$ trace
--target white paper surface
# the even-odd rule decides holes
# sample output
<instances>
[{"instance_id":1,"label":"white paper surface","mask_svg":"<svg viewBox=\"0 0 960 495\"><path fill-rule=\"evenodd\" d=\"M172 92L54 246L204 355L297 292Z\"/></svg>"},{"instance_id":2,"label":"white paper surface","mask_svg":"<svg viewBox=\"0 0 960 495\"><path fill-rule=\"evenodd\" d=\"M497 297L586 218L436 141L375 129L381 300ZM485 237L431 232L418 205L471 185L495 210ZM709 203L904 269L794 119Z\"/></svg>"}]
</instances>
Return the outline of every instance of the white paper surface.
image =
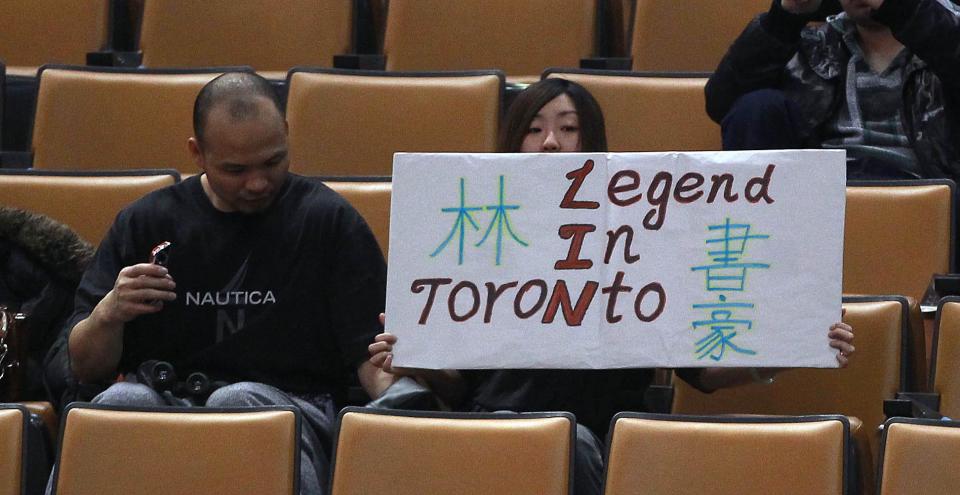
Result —
<instances>
[{"instance_id":1,"label":"white paper surface","mask_svg":"<svg viewBox=\"0 0 960 495\"><path fill-rule=\"evenodd\" d=\"M830 324L840 319L843 227L845 200L845 154L841 151L799 151L567 154L396 154L394 162L386 331L397 335L394 366L426 368L587 368L753 366L836 367L827 334ZM609 240L617 230L632 230L633 238L625 256L626 233L616 240L605 263ZM579 255L566 262L573 240L582 238Z\"/></svg>"}]
</instances>

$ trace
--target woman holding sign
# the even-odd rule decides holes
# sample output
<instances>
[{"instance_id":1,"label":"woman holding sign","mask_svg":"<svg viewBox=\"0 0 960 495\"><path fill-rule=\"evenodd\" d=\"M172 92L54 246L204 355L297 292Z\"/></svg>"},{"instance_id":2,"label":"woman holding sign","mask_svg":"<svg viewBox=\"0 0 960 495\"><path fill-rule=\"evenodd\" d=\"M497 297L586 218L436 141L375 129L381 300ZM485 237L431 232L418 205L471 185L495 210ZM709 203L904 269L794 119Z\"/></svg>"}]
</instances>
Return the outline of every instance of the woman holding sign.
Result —
<instances>
[{"instance_id":1,"label":"woman holding sign","mask_svg":"<svg viewBox=\"0 0 960 495\"><path fill-rule=\"evenodd\" d=\"M505 370L405 370L392 367L394 335L383 333L369 347L371 363L390 373L412 375L425 381L446 403L459 410L482 412L501 411L571 411L578 421L574 482L576 494L600 494L602 479L602 447L599 438L604 438L613 415L622 410L642 410L644 393L653 380L653 369L571 370L515 369ZM592 95L580 85L564 79L548 79L532 85L518 96L507 113L498 145L500 152L607 152L606 132L602 110ZM733 368L690 368L677 370L678 375L693 386L706 392L756 381L771 383L777 369ZM829 328L830 346L839 351L837 359L841 367L846 366L850 355L854 352L852 327L843 323L835 323Z\"/></svg>"}]
</instances>

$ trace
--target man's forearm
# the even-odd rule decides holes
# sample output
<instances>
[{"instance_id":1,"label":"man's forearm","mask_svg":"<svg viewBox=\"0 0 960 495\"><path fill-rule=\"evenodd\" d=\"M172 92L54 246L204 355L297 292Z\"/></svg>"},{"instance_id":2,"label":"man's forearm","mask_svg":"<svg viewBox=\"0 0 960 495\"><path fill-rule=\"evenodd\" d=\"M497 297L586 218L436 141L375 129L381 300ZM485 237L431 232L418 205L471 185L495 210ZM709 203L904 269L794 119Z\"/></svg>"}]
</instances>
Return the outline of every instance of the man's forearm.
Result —
<instances>
[{"instance_id":1,"label":"man's forearm","mask_svg":"<svg viewBox=\"0 0 960 495\"><path fill-rule=\"evenodd\" d=\"M123 335L124 323L117 321L111 321L103 317L102 307L98 304L87 318L77 323L71 331L69 338L69 353L72 371L81 382L95 382L111 378L116 371L123 349Z\"/></svg>"}]
</instances>

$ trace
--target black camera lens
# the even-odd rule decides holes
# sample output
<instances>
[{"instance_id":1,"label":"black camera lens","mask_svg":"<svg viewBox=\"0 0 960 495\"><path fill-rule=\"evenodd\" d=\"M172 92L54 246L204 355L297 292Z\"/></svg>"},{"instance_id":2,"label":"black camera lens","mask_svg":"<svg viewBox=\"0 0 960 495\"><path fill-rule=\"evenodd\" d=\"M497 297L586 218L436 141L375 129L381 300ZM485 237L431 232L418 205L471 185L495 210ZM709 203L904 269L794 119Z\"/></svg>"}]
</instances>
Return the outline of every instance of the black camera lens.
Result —
<instances>
[{"instance_id":1,"label":"black camera lens","mask_svg":"<svg viewBox=\"0 0 960 495\"><path fill-rule=\"evenodd\" d=\"M187 377L185 384L188 393L193 396L200 397L207 395L210 387L210 380L204 373L198 372L194 372Z\"/></svg>"},{"instance_id":2,"label":"black camera lens","mask_svg":"<svg viewBox=\"0 0 960 495\"><path fill-rule=\"evenodd\" d=\"M174 368L169 362L156 360L142 362L137 371L137 381L148 386L159 392L171 390L176 386L177 378Z\"/></svg>"},{"instance_id":3,"label":"black camera lens","mask_svg":"<svg viewBox=\"0 0 960 495\"><path fill-rule=\"evenodd\" d=\"M155 364L153 368L153 379L154 383L157 387L166 389L172 387L176 378L173 367L169 362L161 361Z\"/></svg>"}]
</instances>

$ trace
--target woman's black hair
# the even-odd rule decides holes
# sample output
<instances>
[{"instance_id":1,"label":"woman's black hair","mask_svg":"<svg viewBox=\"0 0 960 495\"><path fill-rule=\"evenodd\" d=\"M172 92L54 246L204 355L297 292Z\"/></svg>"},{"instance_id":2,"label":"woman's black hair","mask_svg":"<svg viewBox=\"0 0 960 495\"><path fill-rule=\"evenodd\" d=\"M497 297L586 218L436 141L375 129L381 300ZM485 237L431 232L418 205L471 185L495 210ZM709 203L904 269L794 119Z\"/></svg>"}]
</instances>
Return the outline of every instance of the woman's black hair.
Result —
<instances>
[{"instance_id":1,"label":"woman's black hair","mask_svg":"<svg viewBox=\"0 0 960 495\"><path fill-rule=\"evenodd\" d=\"M581 152L607 152L607 143L603 113L596 99L582 86L569 80L557 78L549 78L531 85L519 94L509 108L505 117L498 140L498 152L519 152L531 122L543 106L562 94L568 94L577 112L580 131Z\"/></svg>"}]
</instances>

